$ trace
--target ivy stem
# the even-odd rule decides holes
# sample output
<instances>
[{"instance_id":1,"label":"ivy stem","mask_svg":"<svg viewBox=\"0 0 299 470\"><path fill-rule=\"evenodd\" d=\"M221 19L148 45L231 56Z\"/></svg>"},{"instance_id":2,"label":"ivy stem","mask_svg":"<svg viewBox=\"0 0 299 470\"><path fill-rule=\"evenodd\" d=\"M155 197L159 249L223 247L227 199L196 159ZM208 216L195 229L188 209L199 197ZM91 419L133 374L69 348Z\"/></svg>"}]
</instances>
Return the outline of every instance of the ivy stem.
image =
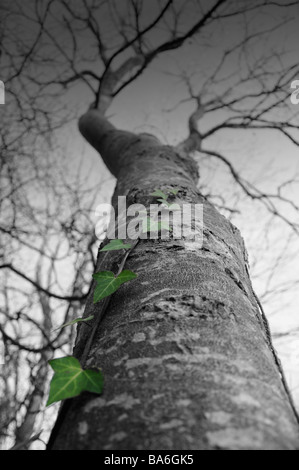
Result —
<instances>
[{"instance_id":1,"label":"ivy stem","mask_svg":"<svg viewBox=\"0 0 299 470\"><path fill-rule=\"evenodd\" d=\"M104 316L111 299L111 294L104 299L100 312L97 314L95 322L92 328L92 331L85 346L81 359L82 369L86 366L87 359L96 333L101 322ZM118 273L117 271L116 277L121 273L123 269L127 259L130 254L135 248L139 242L141 238L137 238L135 242L134 242L129 250L127 250L119 266Z\"/></svg>"}]
</instances>

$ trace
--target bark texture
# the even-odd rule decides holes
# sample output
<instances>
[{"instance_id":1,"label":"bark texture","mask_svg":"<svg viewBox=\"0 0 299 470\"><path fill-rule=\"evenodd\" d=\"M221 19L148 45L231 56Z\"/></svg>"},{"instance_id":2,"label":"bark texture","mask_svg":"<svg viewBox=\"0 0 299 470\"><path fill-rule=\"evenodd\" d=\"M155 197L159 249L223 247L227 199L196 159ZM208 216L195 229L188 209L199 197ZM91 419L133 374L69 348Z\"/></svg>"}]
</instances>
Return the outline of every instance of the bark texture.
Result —
<instances>
[{"instance_id":1,"label":"bark texture","mask_svg":"<svg viewBox=\"0 0 299 470\"><path fill-rule=\"evenodd\" d=\"M147 206L156 201L148 195L156 188L177 187L179 191L176 200L182 202L203 203L204 237L203 246L193 240L142 240L127 259L126 268L138 273L138 279L124 285L114 294L92 345L87 363L87 367L102 367L105 379L105 387L102 396L87 394L73 400L51 439L51 449L95 449L118 450L149 449L186 450L247 449L254 450L295 449L298 445L298 426L276 366L246 267L246 252L240 232L200 195L196 186L198 175L193 161L148 135L137 135L117 130L96 111L89 111L80 121L80 131L100 153L106 164L118 181L113 200L116 205L118 195L126 195L128 205L137 202ZM107 252L98 257L98 270L116 270L122 255L117 252ZM87 326L81 325L78 332L75 355L81 358L90 330ZM85 316L98 315L102 303L93 305L92 293L87 303Z\"/></svg>"}]
</instances>

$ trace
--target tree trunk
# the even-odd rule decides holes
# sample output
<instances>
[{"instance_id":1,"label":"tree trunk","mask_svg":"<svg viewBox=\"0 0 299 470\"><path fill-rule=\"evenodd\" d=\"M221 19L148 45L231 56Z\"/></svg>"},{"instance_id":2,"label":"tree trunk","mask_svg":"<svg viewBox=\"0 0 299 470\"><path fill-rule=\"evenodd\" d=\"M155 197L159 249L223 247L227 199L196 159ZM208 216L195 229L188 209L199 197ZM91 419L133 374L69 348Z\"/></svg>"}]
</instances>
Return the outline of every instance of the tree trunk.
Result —
<instances>
[{"instance_id":1,"label":"tree trunk","mask_svg":"<svg viewBox=\"0 0 299 470\"><path fill-rule=\"evenodd\" d=\"M160 450L273 449L295 449L298 444L298 424L282 382L251 285L246 264L246 253L240 232L200 195L196 186L198 177L194 162L191 158L178 154L172 147L164 146L154 137L145 134L140 136L117 130L102 117L98 111L88 112L80 121L81 132L100 153L110 171L117 177L117 185L113 199L116 206L118 195L126 195L127 204L141 203L147 206L155 201L149 195L154 189L179 188L177 200L186 203L203 204L203 244L185 239L175 240L141 240L128 258L125 268L138 273L138 279L124 285L112 297L108 308L94 339L87 362L87 367L102 367L106 385L101 397L85 394L68 402L69 406L52 435L48 448L55 449ZM116 270L121 255L117 252L107 252L99 256L97 270ZM75 354L80 359L91 329L82 324L78 332ZM86 306L86 316L99 314L102 304L93 305L92 292Z\"/></svg>"}]
</instances>

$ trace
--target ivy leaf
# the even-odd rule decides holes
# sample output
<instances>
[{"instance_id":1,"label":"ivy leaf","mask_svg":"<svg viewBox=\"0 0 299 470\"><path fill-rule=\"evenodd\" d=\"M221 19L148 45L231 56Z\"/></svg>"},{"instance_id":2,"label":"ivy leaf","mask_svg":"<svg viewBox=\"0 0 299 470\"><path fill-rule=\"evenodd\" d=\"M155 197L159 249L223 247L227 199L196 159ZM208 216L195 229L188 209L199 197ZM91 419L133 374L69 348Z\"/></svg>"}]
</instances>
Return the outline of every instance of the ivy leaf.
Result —
<instances>
[{"instance_id":1,"label":"ivy leaf","mask_svg":"<svg viewBox=\"0 0 299 470\"><path fill-rule=\"evenodd\" d=\"M84 391L88 391L94 393L101 394L103 387L103 376L101 370L83 370L79 361L73 357L65 357L61 358L48 361L55 373L50 384L50 391L47 406L59 401L77 396Z\"/></svg>"},{"instance_id":2,"label":"ivy leaf","mask_svg":"<svg viewBox=\"0 0 299 470\"><path fill-rule=\"evenodd\" d=\"M125 244L124 245L123 240L118 239L116 240L111 240L105 247L98 251L102 252L107 251L119 250L123 249L127 250L131 248L131 244Z\"/></svg>"},{"instance_id":3,"label":"ivy leaf","mask_svg":"<svg viewBox=\"0 0 299 470\"><path fill-rule=\"evenodd\" d=\"M97 285L95 289L93 302L96 303L115 292L124 283L131 280L138 278L136 274L129 270L124 270L118 275L120 276L115 277L114 273L110 271L104 271L94 274L93 273L93 278L97 281Z\"/></svg>"},{"instance_id":4,"label":"ivy leaf","mask_svg":"<svg viewBox=\"0 0 299 470\"><path fill-rule=\"evenodd\" d=\"M169 189L169 193L173 194L175 197L179 191L179 189Z\"/></svg>"},{"instance_id":5,"label":"ivy leaf","mask_svg":"<svg viewBox=\"0 0 299 470\"><path fill-rule=\"evenodd\" d=\"M158 189L155 189L155 191L149 195L159 197L163 199L163 200L167 200L168 196L165 193Z\"/></svg>"},{"instance_id":6,"label":"ivy leaf","mask_svg":"<svg viewBox=\"0 0 299 470\"><path fill-rule=\"evenodd\" d=\"M165 199L159 199L161 198L157 199L157 201L162 203L163 204L167 205L168 207L172 204L170 203Z\"/></svg>"},{"instance_id":7,"label":"ivy leaf","mask_svg":"<svg viewBox=\"0 0 299 470\"><path fill-rule=\"evenodd\" d=\"M170 231L172 231L172 229L167 222L163 221L159 221L149 217L143 219L143 227L142 231L143 233L154 232L158 232L162 230L162 229Z\"/></svg>"},{"instance_id":8,"label":"ivy leaf","mask_svg":"<svg viewBox=\"0 0 299 470\"><path fill-rule=\"evenodd\" d=\"M83 322L87 322L93 319L94 317L93 315L86 318L80 318L74 319L74 320L64 324L63 325L59 327L54 329L53 331L58 331L56 330L62 329L68 326L71 326L77 323Z\"/></svg>"}]
</instances>

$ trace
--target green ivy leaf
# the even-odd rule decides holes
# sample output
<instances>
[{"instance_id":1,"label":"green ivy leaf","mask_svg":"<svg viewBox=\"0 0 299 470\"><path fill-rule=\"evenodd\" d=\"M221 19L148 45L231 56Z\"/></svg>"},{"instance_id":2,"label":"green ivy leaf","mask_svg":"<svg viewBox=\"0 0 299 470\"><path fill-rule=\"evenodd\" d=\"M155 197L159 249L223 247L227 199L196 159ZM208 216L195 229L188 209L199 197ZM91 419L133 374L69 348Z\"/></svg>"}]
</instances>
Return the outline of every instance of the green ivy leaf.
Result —
<instances>
[{"instance_id":1,"label":"green ivy leaf","mask_svg":"<svg viewBox=\"0 0 299 470\"><path fill-rule=\"evenodd\" d=\"M149 195L159 197L163 199L163 200L167 200L168 196L165 193L158 189L155 189L155 191Z\"/></svg>"},{"instance_id":2,"label":"green ivy leaf","mask_svg":"<svg viewBox=\"0 0 299 470\"><path fill-rule=\"evenodd\" d=\"M50 384L50 391L47 406L59 401L77 396L84 391L88 391L94 393L101 394L103 387L103 376L101 370L83 370L79 361L73 357L65 357L61 358L48 361L55 373Z\"/></svg>"},{"instance_id":3,"label":"green ivy leaf","mask_svg":"<svg viewBox=\"0 0 299 470\"><path fill-rule=\"evenodd\" d=\"M93 302L96 303L115 292L124 283L137 278L136 274L129 270L124 270L118 275L120 276L115 277L114 273L110 271L104 271L94 274L93 273L93 278L97 281L97 285L94 292L94 297Z\"/></svg>"},{"instance_id":4,"label":"green ivy leaf","mask_svg":"<svg viewBox=\"0 0 299 470\"><path fill-rule=\"evenodd\" d=\"M125 244L124 245L123 240L118 239L116 240L111 240L105 247L98 251L102 252L107 251L119 250L123 249L127 250L131 248L131 244Z\"/></svg>"},{"instance_id":5,"label":"green ivy leaf","mask_svg":"<svg viewBox=\"0 0 299 470\"><path fill-rule=\"evenodd\" d=\"M179 189L169 189L169 193L170 193L176 196L179 191Z\"/></svg>"},{"instance_id":6,"label":"green ivy leaf","mask_svg":"<svg viewBox=\"0 0 299 470\"><path fill-rule=\"evenodd\" d=\"M68 326L71 326L77 323L83 322L87 322L93 319L94 317L93 315L85 318L80 318L74 319L74 320L64 324L63 325L59 327L54 329L53 331L58 331L56 330L62 329Z\"/></svg>"}]
</instances>

